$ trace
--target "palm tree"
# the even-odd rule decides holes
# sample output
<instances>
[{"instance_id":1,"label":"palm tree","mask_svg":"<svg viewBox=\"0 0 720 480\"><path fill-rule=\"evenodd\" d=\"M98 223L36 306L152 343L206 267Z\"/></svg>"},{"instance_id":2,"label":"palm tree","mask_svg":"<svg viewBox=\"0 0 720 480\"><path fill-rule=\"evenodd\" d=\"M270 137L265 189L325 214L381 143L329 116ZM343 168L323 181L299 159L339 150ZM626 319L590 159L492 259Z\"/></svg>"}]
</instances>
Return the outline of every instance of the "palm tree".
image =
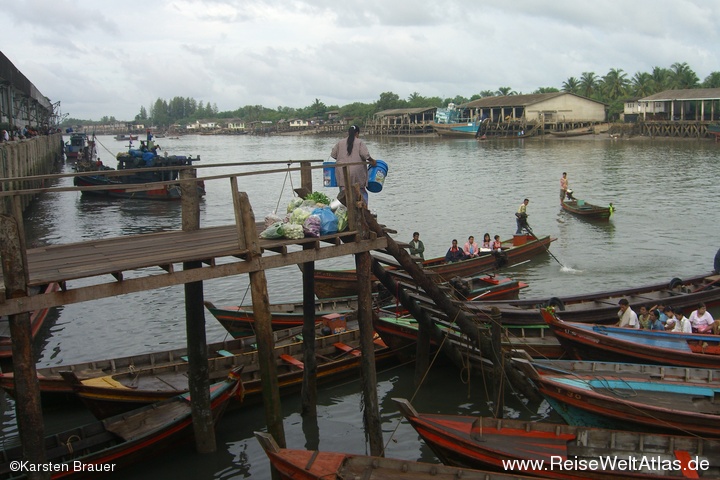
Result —
<instances>
[{"instance_id":1,"label":"palm tree","mask_svg":"<svg viewBox=\"0 0 720 480\"><path fill-rule=\"evenodd\" d=\"M497 95L502 96L515 95L518 93L514 91L513 91L511 87L499 87L497 91Z\"/></svg>"},{"instance_id":2,"label":"palm tree","mask_svg":"<svg viewBox=\"0 0 720 480\"><path fill-rule=\"evenodd\" d=\"M602 79L602 89L605 96L610 100L614 100L624 96L630 82L627 79L627 74L621 69L616 69L612 68Z\"/></svg>"},{"instance_id":3,"label":"palm tree","mask_svg":"<svg viewBox=\"0 0 720 480\"><path fill-rule=\"evenodd\" d=\"M670 73L668 69L655 66L652 70L651 76L653 84L653 89L655 93L656 93L669 89L669 84L668 86Z\"/></svg>"},{"instance_id":4,"label":"palm tree","mask_svg":"<svg viewBox=\"0 0 720 480\"><path fill-rule=\"evenodd\" d=\"M482 97L480 98L490 97L494 96L497 94L493 91L489 90L482 90L479 95Z\"/></svg>"},{"instance_id":5,"label":"palm tree","mask_svg":"<svg viewBox=\"0 0 720 480\"><path fill-rule=\"evenodd\" d=\"M696 88L699 82L699 79L696 74L685 62L681 63L677 62L671 65L670 82L672 88L681 89L687 89Z\"/></svg>"},{"instance_id":6,"label":"palm tree","mask_svg":"<svg viewBox=\"0 0 720 480\"><path fill-rule=\"evenodd\" d=\"M645 72L637 72L631 81L631 88L634 95L641 98L648 96L654 93L658 93L654 89L654 83L652 77L649 73Z\"/></svg>"},{"instance_id":7,"label":"palm tree","mask_svg":"<svg viewBox=\"0 0 720 480\"><path fill-rule=\"evenodd\" d=\"M705 79L702 86L705 88L720 88L720 72L711 72Z\"/></svg>"},{"instance_id":8,"label":"palm tree","mask_svg":"<svg viewBox=\"0 0 720 480\"><path fill-rule=\"evenodd\" d=\"M579 90L580 86L578 79L574 77L569 77L562 85L562 91L570 93L577 94Z\"/></svg>"},{"instance_id":9,"label":"palm tree","mask_svg":"<svg viewBox=\"0 0 720 480\"><path fill-rule=\"evenodd\" d=\"M580 94L586 97L591 98L596 91L599 85L598 79L597 75L593 72L583 72L580 79L579 86L579 90Z\"/></svg>"}]
</instances>

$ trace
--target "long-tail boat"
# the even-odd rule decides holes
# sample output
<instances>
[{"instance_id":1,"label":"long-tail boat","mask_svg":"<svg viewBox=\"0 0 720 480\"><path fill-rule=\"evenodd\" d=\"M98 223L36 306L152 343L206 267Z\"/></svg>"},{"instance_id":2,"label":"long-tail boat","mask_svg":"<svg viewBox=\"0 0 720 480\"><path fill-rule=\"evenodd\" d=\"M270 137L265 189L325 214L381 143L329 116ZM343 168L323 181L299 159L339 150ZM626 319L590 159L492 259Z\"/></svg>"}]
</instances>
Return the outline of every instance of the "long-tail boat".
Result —
<instances>
[{"instance_id":1,"label":"long-tail boat","mask_svg":"<svg viewBox=\"0 0 720 480\"><path fill-rule=\"evenodd\" d=\"M67 382L61 375L61 371L70 371L81 381L108 375L119 375L152 368L158 368L166 366L175 366L188 360L186 347L169 350L154 352L116 358L38 368L37 373L42 402L45 406L69 401L78 400L71 383ZM210 359L219 358L256 351L256 337L252 336L234 340L229 340L208 344L208 354ZM296 327L289 329L281 330L273 332L273 341L276 346L281 346L301 341L302 327ZM14 376L12 372L0 373L0 387L11 395L15 395L15 387ZM350 328L358 328L351 321ZM315 334L320 335L320 327Z\"/></svg>"},{"instance_id":2,"label":"long-tail boat","mask_svg":"<svg viewBox=\"0 0 720 480\"><path fill-rule=\"evenodd\" d=\"M547 478L572 479L628 479L717 478L720 474L720 441L692 436L678 436L593 428L485 417L418 413L406 399L394 399L403 415L443 463L462 467L508 471L510 465L525 474Z\"/></svg>"},{"instance_id":3,"label":"long-tail boat","mask_svg":"<svg viewBox=\"0 0 720 480\"><path fill-rule=\"evenodd\" d=\"M160 451L164 450L193 434L191 403L189 395L184 393L157 404L149 405L123 414L47 436L44 443L47 465L55 467L48 478L97 478L104 474L117 471L122 467L146 458L152 458ZM218 422L231 398L243 396L238 371L231 371L226 378L210 386L210 405L213 421ZM17 465L24 461L24 446L17 446L0 451L0 479L26 478Z\"/></svg>"},{"instance_id":4,"label":"long-tail boat","mask_svg":"<svg viewBox=\"0 0 720 480\"><path fill-rule=\"evenodd\" d=\"M614 361L692 367L697 368L720 368L720 336L712 334L698 334L617 327L564 321L559 318L552 308L540 309L541 315L570 357L579 360L591 360Z\"/></svg>"},{"instance_id":5,"label":"long-tail boat","mask_svg":"<svg viewBox=\"0 0 720 480\"><path fill-rule=\"evenodd\" d=\"M0 317L0 361L5 362L11 361L12 353L12 343L9 328L9 319L6 317ZM35 340L49 313L49 307L31 311L29 315L31 331L31 337ZM32 294L41 294L55 292L61 289L59 283L51 283L41 288L33 289Z\"/></svg>"},{"instance_id":6,"label":"long-tail boat","mask_svg":"<svg viewBox=\"0 0 720 480\"><path fill-rule=\"evenodd\" d=\"M499 309L504 324L516 325L527 324L543 324L538 311L540 307L551 306L575 322L590 323L617 323L618 301L624 297L635 308L642 306L650 307L661 304L682 309L695 309L701 301L709 307L720 306L720 275L712 273L682 279L673 277L670 281L625 289L611 290L580 295L503 301L468 302L465 306L472 311L489 313L494 306Z\"/></svg>"},{"instance_id":7,"label":"long-tail boat","mask_svg":"<svg viewBox=\"0 0 720 480\"><path fill-rule=\"evenodd\" d=\"M720 395L720 375L717 370L630 364L618 364L614 373L606 367L597 367L597 361L589 365L585 364L584 369L568 369L564 371L555 364L548 366L543 363L521 358L512 358L513 365L520 369L564 420L571 425L618 429L633 429L637 431L657 432L708 437L720 437L720 409L715 401Z\"/></svg>"},{"instance_id":8,"label":"long-tail boat","mask_svg":"<svg viewBox=\"0 0 720 480\"><path fill-rule=\"evenodd\" d=\"M470 277L486 272L496 266L500 266L508 263L513 264L528 260L537 255L547 252L551 242L556 239L547 236L538 238L533 235L519 235L510 240L503 241L501 254L490 252L484 252L479 256L455 262L446 262L444 257L429 259L422 262L422 268L439 276L447 282L454 277ZM355 270L322 270L316 269L314 274L315 284L315 292L318 298L325 298L357 295L357 275ZM396 269L396 266L390 265L385 269Z\"/></svg>"},{"instance_id":9,"label":"long-tail boat","mask_svg":"<svg viewBox=\"0 0 720 480\"><path fill-rule=\"evenodd\" d=\"M136 408L141 405L165 399L188 390L188 363L180 362L173 365L136 369L132 372L97 376L83 380L75 379L71 372L61 372L73 386L75 392L97 418L103 418ZM359 328L343 332L317 338L315 344L318 384L357 374L361 359ZM228 370L243 366L241 377L244 385L245 399L244 404L260 401L262 389L257 351L240 354L208 359L210 380L227 375ZM274 354L281 393L289 393L298 389L302 383L304 367L304 350L302 341L274 348ZM374 343L376 362L391 358L388 347L378 338Z\"/></svg>"},{"instance_id":10,"label":"long-tail boat","mask_svg":"<svg viewBox=\"0 0 720 480\"><path fill-rule=\"evenodd\" d=\"M475 480L526 480L530 478L509 473L484 472L470 469L406 460L361 455L280 448L272 436L263 432L255 432L256 437L267 455L272 465L278 473L281 480L318 480L341 479L386 480L456 480L460 479Z\"/></svg>"}]
</instances>

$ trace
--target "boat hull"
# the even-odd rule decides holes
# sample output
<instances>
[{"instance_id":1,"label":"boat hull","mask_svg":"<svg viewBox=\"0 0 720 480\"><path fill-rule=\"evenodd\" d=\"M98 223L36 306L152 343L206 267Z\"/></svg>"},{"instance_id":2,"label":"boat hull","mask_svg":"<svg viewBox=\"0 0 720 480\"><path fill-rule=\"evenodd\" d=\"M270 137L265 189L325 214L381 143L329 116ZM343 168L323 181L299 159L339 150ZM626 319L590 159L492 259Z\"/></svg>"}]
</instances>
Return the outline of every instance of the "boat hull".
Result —
<instances>
[{"instance_id":1,"label":"boat hull","mask_svg":"<svg viewBox=\"0 0 720 480\"><path fill-rule=\"evenodd\" d=\"M110 188L99 190L86 190L82 191L82 195L115 198L170 201L177 201L181 199L181 189L179 184L175 185L164 185L154 188L139 190L135 190L132 185L139 185L158 180L146 179L138 179L134 181L131 178L126 181L114 181L112 178L98 175L90 176L78 176L74 178L74 185L78 187L94 187L101 186ZM199 196L205 196L205 191L204 186L199 184L197 188Z\"/></svg>"},{"instance_id":2,"label":"boat hull","mask_svg":"<svg viewBox=\"0 0 720 480\"><path fill-rule=\"evenodd\" d=\"M604 220L608 220L611 216L613 212L613 207L603 207L587 203L581 205L576 201L572 201L564 200L561 205L564 210L577 216L588 219Z\"/></svg>"},{"instance_id":3,"label":"boat hull","mask_svg":"<svg viewBox=\"0 0 720 480\"><path fill-rule=\"evenodd\" d=\"M448 280L454 277L471 277L492 269L496 264L496 257L490 253L485 253L478 257L451 263L446 263L443 257L436 258L424 261L422 265L424 269L432 272ZM316 269L314 274L315 286L315 292L318 298L339 297L357 295L357 275L355 270L322 270ZM538 238L528 235L524 244L512 247L512 241L504 241L504 251L507 255L507 261L511 264L521 262L548 251L550 243L556 239L547 236ZM385 269L393 269L392 266Z\"/></svg>"}]
</instances>

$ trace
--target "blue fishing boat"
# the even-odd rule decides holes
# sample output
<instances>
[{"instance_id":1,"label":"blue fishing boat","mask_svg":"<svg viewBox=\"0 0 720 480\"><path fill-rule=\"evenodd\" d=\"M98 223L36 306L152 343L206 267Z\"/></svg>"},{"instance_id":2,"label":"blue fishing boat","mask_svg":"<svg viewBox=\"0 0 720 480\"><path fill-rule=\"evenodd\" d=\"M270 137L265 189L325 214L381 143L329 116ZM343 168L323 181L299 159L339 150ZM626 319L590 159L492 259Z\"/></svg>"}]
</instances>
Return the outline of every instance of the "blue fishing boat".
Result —
<instances>
[{"instance_id":1,"label":"blue fishing boat","mask_svg":"<svg viewBox=\"0 0 720 480\"><path fill-rule=\"evenodd\" d=\"M564 420L572 425L617 429L636 429L640 431L677 433L714 437L720 437L720 408L716 401L720 394L720 372L710 369L702 369L588 362L576 369L571 362L565 364L566 368L558 361L553 361L549 364L525 359L513 359L513 364L520 369Z\"/></svg>"},{"instance_id":2,"label":"blue fishing boat","mask_svg":"<svg viewBox=\"0 0 720 480\"><path fill-rule=\"evenodd\" d=\"M567 322L559 319L552 308L544 308L540 310L543 318L570 357L579 360L591 360L614 361L705 368L720 368L720 336L709 334L687 334L676 332L632 329L583 323Z\"/></svg>"}]
</instances>

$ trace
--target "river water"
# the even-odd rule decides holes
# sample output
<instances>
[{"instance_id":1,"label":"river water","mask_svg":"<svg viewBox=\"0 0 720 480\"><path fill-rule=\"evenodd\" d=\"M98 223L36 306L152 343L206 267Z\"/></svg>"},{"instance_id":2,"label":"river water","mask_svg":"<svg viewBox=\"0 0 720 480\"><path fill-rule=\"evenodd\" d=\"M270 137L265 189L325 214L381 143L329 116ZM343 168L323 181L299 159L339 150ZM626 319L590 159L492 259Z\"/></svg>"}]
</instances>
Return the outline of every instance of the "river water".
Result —
<instances>
[{"instance_id":1,"label":"river water","mask_svg":"<svg viewBox=\"0 0 720 480\"><path fill-rule=\"evenodd\" d=\"M365 138L372 155L390 165L383 192L370 195L370 206L380 222L397 231L396 240L409 241L414 230L419 231L426 247L425 257L443 256L454 237L462 244L470 234L480 240L485 232L508 239L515 231L514 213L524 198L529 198L529 223L535 234L557 237L548 254L504 272L531 285L522 296L560 296L653 283L711 271L718 246L717 207L720 189L717 179L720 146L708 140L612 140L602 136L575 139L532 139L491 142L429 138ZM185 343L183 286L59 307L44 334L37 365L48 366L178 347ZM91 199L74 192L44 194L27 213L26 230L30 245L55 244L181 228L180 205L176 203ZM477 378L467 382L461 373L447 366L433 368L422 388L414 392L411 367L399 366L378 373L381 412L388 457L436 461L407 424L398 424L398 414L391 397L414 397L419 411L489 415L491 407L485 396L486 386ZM218 429L218 454L194 456L190 445L123 472L118 478L269 478L268 462L251 433L264 427L262 408L249 408L227 413ZM219 165L198 171L199 176L281 168L286 165L235 166L230 163L326 159L336 139L305 136L269 137L184 136L179 139L157 139L168 154L201 155L200 165ZM288 447L313 447L319 436L319 449L366 453L357 381L321 389L318 424L302 422L297 395L283 400ZM247 191L257 219L286 206L300 182L298 174L279 173L238 178L240 191ZM617 209L610 222L588 222L562 211L558 203L559 178L565 170L576 197L602 206L612 202ZM206 181L207 194L201 205L202 226L229 225L234 219L228 179ZM251 302L246 275L204 282L205 299L221 306ZM301 274L295 266L266 272L271 303L301 299ZM510 400L506 416L557 419L544 403L533 405ZM47 432L91 419L84 410L47 413ZM9 444L16 433L12 400L3 397L2 435ZM106 165L115 166L112 157L124 147L110 136L100 136L100 157ZM206 313L208 341L225 339L224 329ZM316 268L341 268L354 266L351 257L318 262ZM314 188L334 197L338 190L323 188L320 170L314 171ZM59 185L72 184L66 178Z\"/></svg>"}]
</instances>

